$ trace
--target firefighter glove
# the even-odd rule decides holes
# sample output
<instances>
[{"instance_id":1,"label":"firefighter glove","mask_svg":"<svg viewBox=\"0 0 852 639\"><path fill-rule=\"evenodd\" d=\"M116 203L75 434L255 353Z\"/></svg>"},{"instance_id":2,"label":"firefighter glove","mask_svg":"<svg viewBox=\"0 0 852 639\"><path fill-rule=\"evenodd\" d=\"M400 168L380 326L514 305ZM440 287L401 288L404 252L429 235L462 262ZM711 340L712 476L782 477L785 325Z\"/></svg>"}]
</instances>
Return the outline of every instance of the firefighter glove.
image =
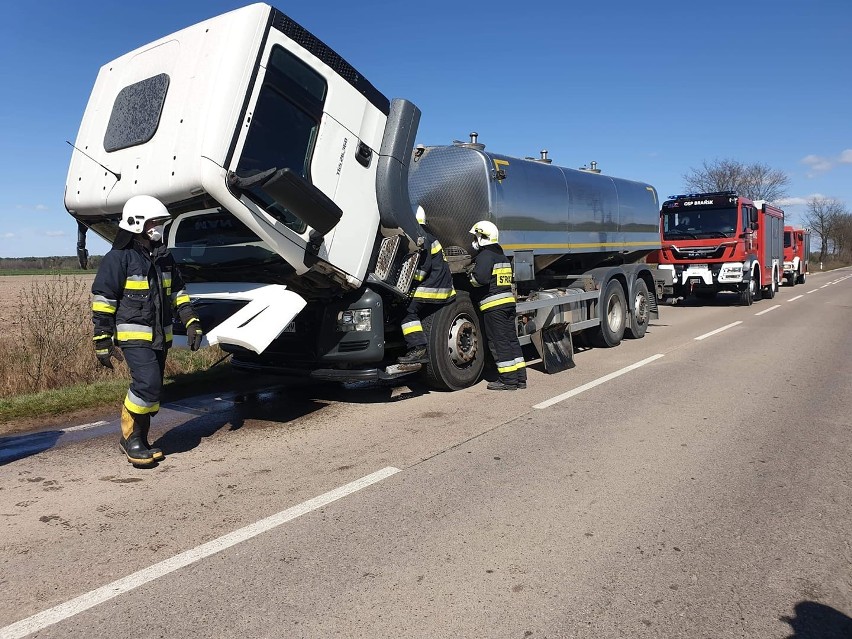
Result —
<instances>
[{"instance_id":1,"label":"firefighter glove","mask_svg":"<svg viewBox=\"0 0 852 639\"><path fill-rule=\"evenodd\" d=\"M200 322L197 318L193 318L189 323L187 327L187 342L191 351L197 351L201 346L203 334L201 327Z\"/></svg>"},{"instance_id":2,"label":"firefighter glove","mask_svg":"<svg viewBox=\"0 0 852 639\"><path fill-rule=\"evenodd\" d=\"M111 359L115 357L116 361L123 361L123 357L121 353L115 346L111 336L105 336L94 339L94 343L95 353L98 360L101 365L110 369L114 369Z\"/></svg>"}]
</instances>

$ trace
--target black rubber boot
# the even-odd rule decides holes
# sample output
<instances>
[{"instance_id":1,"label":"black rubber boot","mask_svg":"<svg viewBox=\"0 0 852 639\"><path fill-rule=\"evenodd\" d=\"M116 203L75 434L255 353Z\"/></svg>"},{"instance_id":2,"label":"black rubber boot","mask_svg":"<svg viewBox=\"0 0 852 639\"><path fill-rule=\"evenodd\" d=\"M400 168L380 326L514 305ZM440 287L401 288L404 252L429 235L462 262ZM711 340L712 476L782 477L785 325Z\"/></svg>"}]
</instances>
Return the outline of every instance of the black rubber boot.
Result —
<instances>
[{"instance_id":1,"label":"black rubber boot","mask_svg":"<svg viewBox=\"0 0 852 639\"><path fill-rule=\"evenodd\" d=\"M121 426L122 436L119 443L120 448L127 458L130 463L139 466L150 466L156 462L151 451L145 445L139 424L135 420L133 415L124 407L122 407L121 418Z\"/></svg>"},{"instance_id":2,"label":"black rubber boot","mask_svg":"<svg viewBox=\"0 0 852 639\"><path fill-rule=\"evenodd\" d=\"M162 450L158 448L152 447L148 439L149 435L151 415L149 414L135 416L137 417L135 421L139 424L143 444L151 453L154 460L158 461L164 458L164 454Z\"/></svg>"},{"instance_id":3,"label":"black rubber boot","mask_svg":"<svg viewBox=\"0 0 852 639\"><path fill-rule=\"evenodd\" d=\"M426 346L418 346L410 349L405 355L398 357L397 362L402 364L427 363L426 354L427 351Z\"/></svg>"},{"instance_id":4,"label":"black rubber boot","mask_svg":"<svg viewBox=\"0 0 852 639\"><path fill-rule=\"evenodd\" d=\"M486 387L489 390L517 390L518 387L516 385L512 385L506 384L500 381L496 381L492 382L489 382Z\"/></svg>"}]
</instances>

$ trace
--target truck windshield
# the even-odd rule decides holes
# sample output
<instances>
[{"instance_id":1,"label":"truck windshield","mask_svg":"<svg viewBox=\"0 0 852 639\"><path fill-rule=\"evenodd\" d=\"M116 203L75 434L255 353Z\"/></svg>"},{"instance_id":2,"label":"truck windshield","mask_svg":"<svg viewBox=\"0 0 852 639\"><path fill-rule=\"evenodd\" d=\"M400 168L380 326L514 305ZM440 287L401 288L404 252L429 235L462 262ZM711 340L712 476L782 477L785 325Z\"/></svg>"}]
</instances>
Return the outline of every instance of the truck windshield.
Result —
<instances>
[{"instance_id":1,"label":"truck windshield","mask_svg":"<svg viewBox=\"0 0 852 639\"><path fill-rule=\"evenodd\" d=\"M267 170L289 168L310 181L309 169L312 152L322 114L327 87L324 79L303 62L281 47L274 47L270 56L248 134L236 171L239 177L249 177ZM247 195L268 213L298 233L305 231L305 224L286 209L276 203L258 186L247 191Z\"/></svg>"},{"instance_id":2,"label":"truck windshield","mask_svg":"<svg viewBox=\"0 0 852 639\"><path fill-rule=\"evenodd\" d=\"M709 208L703 209L664 211L662 215L663 240L723 238L736 236L738 230L738 217L736 208Z\"/></svg>"},{"instance_id":3,"label":"truck windshield","mask_svg":"<svg viewBox=\"0 0 852 639\"><path fill-rule=\"evenodd\" d=\"M784 247L789 249L792 245L792 233L788 231L784 232Z\"/></svg>"}]
</instances>

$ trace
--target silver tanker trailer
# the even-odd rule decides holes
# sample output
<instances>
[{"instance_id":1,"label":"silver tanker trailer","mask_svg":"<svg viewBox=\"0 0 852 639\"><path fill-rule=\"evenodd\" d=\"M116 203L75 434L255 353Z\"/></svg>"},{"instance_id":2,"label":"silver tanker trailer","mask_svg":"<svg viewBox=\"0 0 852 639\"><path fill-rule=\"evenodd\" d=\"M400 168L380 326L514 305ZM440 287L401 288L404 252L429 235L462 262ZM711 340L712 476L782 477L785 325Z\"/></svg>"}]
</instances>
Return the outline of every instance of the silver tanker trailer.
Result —
<instances>
[{"instance_id":1,"label":"silver tanker trailer","mask_svg":"<svg viewBox=\"0 0 852 639\"><path fill-rule=\"evenodd\" d=\"M161 198L173 217L165 235L210 341L233 354L232 363L245 369L291 372L338 381L389 379L414 372L420 365L399 366L393 362L405 349L399 325L408 299L422 233L413 213L422 204L456 274L457 298L423 323L430 345L424 378L435 388L460 389L478 381L487 355L479 318L470 298L464 267L470 262L468 229L479 219L492 219L501 230L501 243L511 257L518 298L518 329L521 343L537 345L548 373L571 366L571 335L582 331L595 345L616 346L624 335L641 338L656 313L655 272L641 262L644 255L660 247L657 195L650 185L552 165L547 159L520 159L491 153L475 140L446 146L413 148L421 112L408 100L389 100L327 45L272 6L254 4L193 25L128 53L101 68L78 133L66 183L65 206L81 227L112 241L124 203L136 193ZM86 256L83 232L78 254ZM183 327L173 327L178 345Z\"/></svg>"}]
</instances>

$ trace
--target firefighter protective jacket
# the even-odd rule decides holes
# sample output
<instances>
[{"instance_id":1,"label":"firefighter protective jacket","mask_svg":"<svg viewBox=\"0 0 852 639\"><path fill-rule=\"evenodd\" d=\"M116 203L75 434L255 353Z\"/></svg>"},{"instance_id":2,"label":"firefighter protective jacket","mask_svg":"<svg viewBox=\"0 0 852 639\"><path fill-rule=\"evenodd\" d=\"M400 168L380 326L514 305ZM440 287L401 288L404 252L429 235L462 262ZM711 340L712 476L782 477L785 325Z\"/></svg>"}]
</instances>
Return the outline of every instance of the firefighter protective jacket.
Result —
<instances>
[{"instance_id":1,"label":"firefighter protective jacket","mask_svg":"<svg viewBox=\"0 0 852 639\"><path fill-rule=\"evenodd\" d=\"M423 250L421 250L414 278L417 284L412 296L414 300L429 303L436 303L441 304L445 303L456 295L452 280L452 276L440 242L429 233L425 231L425 242Z\"/></svg>"},{"instance_id":2,"label":"firefighter protective jacket","mask_svg":"<svg viewBox=\"0 0 852 639\"><path fill-rule=\"evenodd\" d=\"M173 310L186 327L198 321L173 258L162 244L151 252L134 240L125 248L113 248L104 256L92 286L93 301L92 306L95 342L106 337L112 337L117 345L123 347L146 347L158 350L168 349L172 341Z\"/></svg>"},{"instance_id":3,"label":"firefighter protective jacket","mask_svg":"<svg viewBox=\"0 0 852 639\"><path fill-rule=\"evenodd\" d=\"M512 291L512 268L500 245L495 243L482 247L475 259L475 264L470 273L470 283L476 287L488 287L479 303L480 310L485 311L495 308L504 308L508 305L514 305L516 301Z\"/></svg>"}]
</instances>

